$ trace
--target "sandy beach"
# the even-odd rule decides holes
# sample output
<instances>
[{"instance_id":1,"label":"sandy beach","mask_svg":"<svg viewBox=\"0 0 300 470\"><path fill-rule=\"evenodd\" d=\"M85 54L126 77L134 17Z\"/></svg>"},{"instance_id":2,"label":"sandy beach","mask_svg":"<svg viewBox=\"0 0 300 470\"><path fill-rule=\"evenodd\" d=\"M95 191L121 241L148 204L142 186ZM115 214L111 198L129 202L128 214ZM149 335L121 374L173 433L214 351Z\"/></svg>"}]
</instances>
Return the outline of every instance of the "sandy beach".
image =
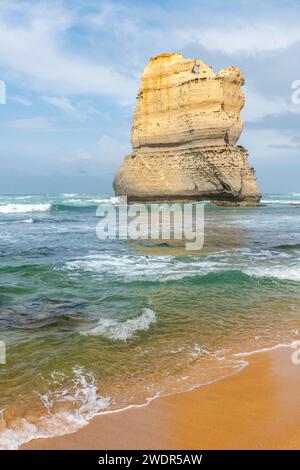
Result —
<instances>
[{"instance_id":1,"label":"sandy beach","mask_svg":"<svg viewBox=\"0 0 300 470\"><path fill-rule=\"evenodd\" d=\"M235 375L210 385L187 392L157 399L145 407L99 416L93 419L89 425L75 433L57 438L33 440L22 449L297 449L300 445L300 366L293 365L291 361L292 348L283 348L267 352L255 354L247 358L250 365Z\"/></svg>"}]
</instances>

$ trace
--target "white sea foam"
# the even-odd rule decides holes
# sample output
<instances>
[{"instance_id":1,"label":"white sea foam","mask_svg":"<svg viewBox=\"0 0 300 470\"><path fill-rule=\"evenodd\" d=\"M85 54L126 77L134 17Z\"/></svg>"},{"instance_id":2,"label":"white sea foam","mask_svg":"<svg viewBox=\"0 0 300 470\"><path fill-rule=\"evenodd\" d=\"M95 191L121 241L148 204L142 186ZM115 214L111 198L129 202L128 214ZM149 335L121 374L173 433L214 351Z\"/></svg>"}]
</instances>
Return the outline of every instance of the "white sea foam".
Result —
<instances>
[{"instance_id":1,"label":"white sea foam","mask_svg":"<svg viewBox=\"0 0 300 470\"><path fill-rule=\"evenodd\" d=\"M114 205L119 204L119 199L118 197L98 198L87 198L89 199L77 197L79 198L74 199L74 197L69 196L64 202L64 203L69 204L74 204L80 206L86 206L104 204L110 204Z\"/></svg>"},{"instance_id":2,"label":"white sea foam","mask_svg":"<svg viewBox=\"0 0 300 470\"><path fill-rule=\"evenodd\" d=\"M112 276L118 276L126 281L139 280L143 279L164 281L181 279L223 270L230 267L227 263L221 263L217 261L205 261L200 258L192 263L190 259L180 260L172 256L137 256L133 255L95 254L67 262L64 268L71 271L82 271L95 273L102 277Z\"/></svg>"},{"instance_id":3,"label":"white sea foam","mask_svg":"<svg viewBox=\"0 0 300 470\"><path fill-rule=\"evenodd\" d=\"M282 280L300 281L300 266L277 266L271 267L255 267L243 269L243 272L248 275L255 277L269 277L274 278Z\"/></svg>"},{"instance_id":4,"label":"white sea foam","mask_svg":"<svg viewBox=\"0 0 300 470\"><path fill-rule=\"evenodd\" d=\"M131 404L122 408L110 409L110 397L98 397L96 379L92 372L86 373L82 367L75 367L73 371L74 375L73 386L70 391L61 385L65 377L64 373L54 371L51 375L51 382L59 385L56 391L40 396L42 402L49 415L44 416L34 422L27 418L18 419L14 426L0 432L0 449L18 450L23 444L34 439L56 437L70 434L87 425L91 419L98 415L114 414L134 408L144 407L162 395L159 391L147 398L140 404ZM228 368L234 369L234 374L239 372L249 365L247 359L239 359L235 360L224 357L217 357L218 351L211 353L195 344L195 353L191 356L196 357L204 355L210 355L215 356L217 360L226 361L226 366L227 373L212 379L207 380L200 384L193 384L187 387L185 391L190 391L201 386L207 385L223 379L228 376ZM250 351L237 353L232 356L238 358L246 357L263 352L292 347L293 343L285 343ZM56 404L69 402L77 403L78 407L73 410L54 412ZM5 425L4 417L5 409L1 409L0 414L0 425ZM185 376L178 379L178 383L187 381L191 376ZM164 392L164 396L171 395L177 391Z\"/></svg>"},{"instance_id":5,"label":"white sea foam","mask_svg":"<svg viewBox=\"0 0 300 470\"><path fill-rule=\"evenodd\" d=\"M108 198L98 198L88 199L87 202L92 203L99 204L104 203L113 204L111 205L116 205L120 203L120 198L118 197L110 197Z\"/></svg>"},{"instance_id":6,"label":"white sea foam","mask_svg":"<svg viewBox=\"0 0 300 470\"><path fill-rule=\"evenodd\" d=\"M146 331L149 329L150 325L156 322L156 316L154 311L148 308L145 308L140 316L125 321L121 321L112 319L100 319L96 327L88 331L81 332L81 334L86 335L104 336L110 339L117 340L126 341L134 336L136 332L141 331Z\"/></svg>"},{"instance_id":7,"label":"white sea foam","mask_svg":"<svg viewBox=\"0 0 300 470\"><path fill-rule=\"evenodd\" d=\"M0 214L22 213L33 212L43 212L48 210L52 207L50 203L44 204L15 204L11 203L5 205L1 204L0 207Z\"/></svg>"},{"instance_id":8,"label":"white sea foam","mask_svg":"<svg viewBox=\"0 0 300 470\"><path fill-rule=\"evenodd\" d=\"M281 260L287 260L294 255L286 253L278 253L278 250L261 250L256 253L250 250L235 250L228 252L213 254L205 258L165 256L140 256L124 254L119 255L107 253L90 255L67 262L63 268L70 271L95 273L101 278L118 277L125 281L133 281L144 280L165 282L172 280L178 280L190 277L203 276L213 273L236 270L252 277L270 277L285 280L300 281L300 262L283 264Z\"/></svg>"},{"instance_id":9,"label":"white sea foam","mask_svg":"<svg viewBox=\"0 0 300 470\"><path fill-rule=\"evenodd\" d=\"M5 225L13 223L23 223L30 224L34 223L34 219L32 218L28 219L20 220L10 220L2 221L1 220L0 225Z\"/></svg>"},{"instance_id":10,"label":"white sea foam","mask_svg":"<svg viewBox=\"0 0 300 470\"><path fill-rule=\"evenodd\" d=\"M206 355L210 355L211 353L202 347L197 344L194 347L194 349L191 354L192 358L196 358L201 357Z\"/></svg>"},{"instance_id":11,"label":"white sea foam","mask_svg":"<svg viewBox=\"0 0 300 470\"><path fill-rule=\"evenodd\" d=\"M80 199L66 199L64 202L64 203L69 204L82 204L82 200Z\"/></svg>"},{"instance_id":12,"label":"white sea foam","mask_svg":"<svg viewBox=\"0 0 300 470\"><path fill-rule=\"evenodd\" d=\"M58 386L56 390L47 394L40 396L42 402L47 411L46 415L39 418L29 419L31 417L18 419L11 428L7 428L0 432L0 449L17 449L23 444L33 439L59 436L74 432L84 426L96 415L109 408L110 402L109 397L98 397L97 392L98 387L94 375L90 372L85 372L82 367L75 367L73 370L73 379L69 388L66 388L64 381L68 379L60 372L53 372L51 378L53 383ZM58 404L63 404L66 403L74 403L74 410L62 411L54 411ZM2 410L2 416L0 420L0 424L5 426L3 415L5 410Z\"/></svg>"},{"instance_id":13,"label":"white sea foam","mask_svg":"<svg viewBox=\"0 0 300 470\"><path fill-rule=\"evenodd\" d=\"M291 343L282 343L267 347L253 350L251 351L236 353L233 355L236 357L247 357L257 354L265 352L269 352L275 350L285 348L291 348L293 344L293 342Z\"/></svg>"},{"instance_id":14,"label":"white sea foam","mask_svg":"<svg viewBox=\"0 0 300 470\"><path fill-rule=\"evenodd\" d=\"M263 199L262 198L261 203L268 204L281 204L296 205L300 205L300 200L287 200L279 199L275 200Z\"/></svg>"}]
</instances>

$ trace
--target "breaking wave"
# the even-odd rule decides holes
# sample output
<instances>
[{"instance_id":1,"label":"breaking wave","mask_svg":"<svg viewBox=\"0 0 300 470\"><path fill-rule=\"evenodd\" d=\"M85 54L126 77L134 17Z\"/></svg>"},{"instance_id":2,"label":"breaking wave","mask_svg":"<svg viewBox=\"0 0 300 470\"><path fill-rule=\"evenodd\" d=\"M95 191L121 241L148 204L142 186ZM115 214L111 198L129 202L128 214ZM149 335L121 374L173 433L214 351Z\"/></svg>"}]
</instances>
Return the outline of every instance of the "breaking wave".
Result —
<instances>
[{"instance_id":1,"label":"breaking wave","mask_svg":"<svg viewBox=\"0 0 300 470\"><path fill-rule=\"evenodd\" d=\"M23 444L33 439L60 436L74 432L84 426L98 413L108 408L110 404L110 397L98 397L97 392L98 389L95 377L91 372L85 372L82 367L73 367L73 378L70 386L64 373L54 371L51 375L51 383L56 385L56 389L44 395L40 395L41 402L47 414L38 418L34 417L20 418L11 423L6 428L5 415L5 409L0 414L0 449L9 450L16 450Z\"/></svg>"},{"instance_id":2,"label":"breaking wave","mask_svg":"<svg viewBox=\"0 0 300 470\"><path fill-rule=\"evenodd\" d=\"M156 322L156 316L154 311L148 308L145 308L140 316L122 322L117 320L111 319L100 319L96 327L88 331L80 332L84 335L88 335L103 336L113 340L117 340L126 341L134 336L136 332L141 331L146 331L149 329L150 325Z\"/></svg>"},{"instance_id":3,"label":"breaking wave","mask_svg":"<svg viewBox=\"0 0 300 470\"><path fill-rule=\"evenodd\" d=\"M136 280L143 280L164 281L181 279L217 271L222 269L226 269L226 266L221 264L216 261L206 261L200 260L192 263L189 258L180 260L173 256L136 256L126 255L118 256L110 254L102 254L100 255L89 255L85 257L67 262L64 268L71 271L82 271L94 273L104 276L114 275L129 281Z\"/></svg>"},{"instance_id":4,"label":"breaking wave","mask_svg":"<svg viewBox=\"0 0 300 470\"><path fill-rule=\"evenodd\" d=\"M84 257L66 262L63 268L70 271L94 273L102 278L113 277L126 282L139 281L147 281L164 282L180 280L187 278L198 278L210 275L220 275L238 278L242 276L268 278L273 278L281 280L300 281L300 263L289 264L289 257L286 253L278 254L278 249L272 250L263 250L259 253L237 251L237 255L225 253L211 256L205 259L201 257L192 259L188 257L162 256L143 256L102 254L88 255ZM285 265L281 263L281 259L286 259Z\"/></svg>"},{"instance_id":5,"label":"breaking wave","mask_svg":"<svg viewBox=\"0 0 300 470\"><path fill-rule=\"evenodd\" d=\"M1 220L0 225L3 225L13 223L23 223L30 224L34 223L34 219L32 218L28 218L30 219L18 220L10 220L2 221Z\"/></svg>"},{"instance_id":6,"label":"breaking wave","mask_svg":"<svg viewBox=\"0 0 300 470\"><path fill-rule=\"evenodd\" d=\"M47 211L51 208L51 204L50 203L44 204L41 203L37 204L14 204L10 203L5 205L0 205L0 214L24 213L31 212L43 212Z\"/></svg>"},{"instance_id":7,"label":"breaking wave","mask_svg":"<svg viewBox=\"0 0 300 470\"><path fill-rule=\"evenodd\" d=\"M255 267L244 270L245 274L255 277L259 277L261 278L268 277L275 278L281 280L300 281L300 266L278 266L274 267Z\"/></svg>"},{"instance_id":8,"label":"breaking wave","mask_svg":"<svg viewBox=\"0 0 300 470\"><path fill-rule=\"evenodd\" d=\"M263 199L262 198L261 203L266 204L281 204L296 205L300 205L300 200L292 200L274 199L273 200L267 199Z\"/></svg>"}]
</instances>

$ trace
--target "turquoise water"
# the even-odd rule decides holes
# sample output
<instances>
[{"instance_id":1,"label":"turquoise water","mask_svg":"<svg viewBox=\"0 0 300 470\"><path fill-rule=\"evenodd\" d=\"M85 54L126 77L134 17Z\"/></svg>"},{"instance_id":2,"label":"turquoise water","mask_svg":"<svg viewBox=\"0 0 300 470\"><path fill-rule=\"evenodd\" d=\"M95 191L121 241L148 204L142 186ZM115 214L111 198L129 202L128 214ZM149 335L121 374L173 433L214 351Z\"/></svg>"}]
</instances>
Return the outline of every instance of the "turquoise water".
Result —
<instances>
[{"instance_id":1,"label":"turquoise water","mask_svg":"<svg viewBox=\"0 0 300 470\"><path fill-rule=\"evenodd\" d=\"M34 437L57 435L73 431L86 424L95 414L143 404L159 395L207 384L236 372L247 365L247 352L287 343L299 338L300 324L300 194L263 195L264 206L255 208L216 207L205 203L205 244L203 250L194 253L185 250L183 242L173 243L101 240L96 237L96 207L103 202L119 203L116 199L103 195L86 195L67 194L54 196L0 196L0 339L6 343L7 364L0 366L1 393L0 398L0 447L15 448Z\"/></svg>"}]
</instances>

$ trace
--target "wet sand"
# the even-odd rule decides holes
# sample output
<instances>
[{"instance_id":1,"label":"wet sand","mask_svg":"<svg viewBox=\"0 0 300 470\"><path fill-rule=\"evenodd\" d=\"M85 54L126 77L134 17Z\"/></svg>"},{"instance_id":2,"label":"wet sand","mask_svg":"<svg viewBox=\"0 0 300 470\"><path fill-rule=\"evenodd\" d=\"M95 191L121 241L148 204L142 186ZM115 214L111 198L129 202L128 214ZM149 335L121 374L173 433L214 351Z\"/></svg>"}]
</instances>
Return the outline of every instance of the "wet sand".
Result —
<instances>
[{"instance_id":1,"label":"wet sand","mask_svg":"<svg viewBox=\"0 0 300 470\"><path fill-rule=\"evenodd\" d=\"M291 355L294 350L290 348L285 348L257 354L246 358L250 365L235 375L210 385L187 392L156 399L147 406L96 417L84 428L75 433L56 438L35 440L21 447L25 449L300 449L300 367L292 364Z\"/></svg>"}]
</instances>

